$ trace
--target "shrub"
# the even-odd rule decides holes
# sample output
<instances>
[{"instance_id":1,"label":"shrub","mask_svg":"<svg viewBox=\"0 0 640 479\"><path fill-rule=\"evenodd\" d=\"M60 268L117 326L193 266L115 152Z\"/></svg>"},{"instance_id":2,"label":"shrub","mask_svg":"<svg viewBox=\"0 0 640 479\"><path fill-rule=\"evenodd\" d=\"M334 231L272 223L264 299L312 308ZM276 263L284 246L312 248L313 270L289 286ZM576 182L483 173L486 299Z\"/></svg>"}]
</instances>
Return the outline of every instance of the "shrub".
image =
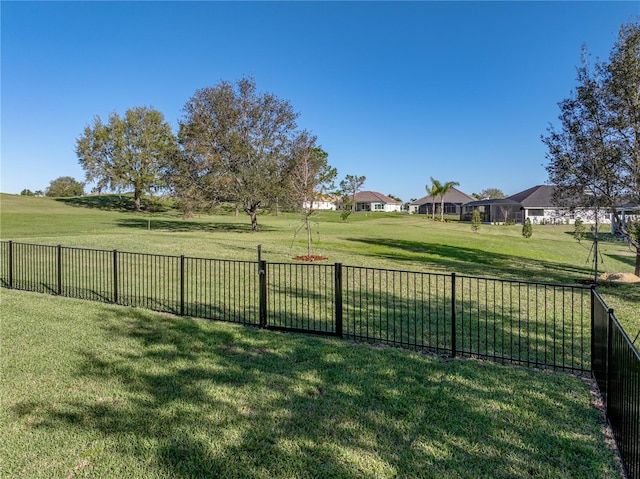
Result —
<instances>
[{"instance_id":1,"label":"shrub","mask_svg":"<svg viewBox=\"0 0 640 479\"><path fill-rule=\"evenodd\" d=\"M574 223L574 237L579 243L583 238L584 240L585 231L586 229L583 220L580 218L576 218L575 222Z\"/></svg>"},{"instance_id":2,"label":"shrub","mask_svg":"<svg viewBox=\"0 0 640 479\"><path fill-rule=\"evenodd\" d=\"M522 235L526 238L530 238L532 235L533 230L532 225L530 218L526 218L526 220L523 225L522 231Z\"/></svg>"},{"instance_id":3,"label":"shrub","mask_svg":"<svg viewBox=\"0 0 640 479\"><path fill-rule=\"evenodd\" d=\"M472 231L477 232L479 229L481 222L481 217L479 212L476 208L472 213L471 223Z\"/></svg>"}]
</instances>

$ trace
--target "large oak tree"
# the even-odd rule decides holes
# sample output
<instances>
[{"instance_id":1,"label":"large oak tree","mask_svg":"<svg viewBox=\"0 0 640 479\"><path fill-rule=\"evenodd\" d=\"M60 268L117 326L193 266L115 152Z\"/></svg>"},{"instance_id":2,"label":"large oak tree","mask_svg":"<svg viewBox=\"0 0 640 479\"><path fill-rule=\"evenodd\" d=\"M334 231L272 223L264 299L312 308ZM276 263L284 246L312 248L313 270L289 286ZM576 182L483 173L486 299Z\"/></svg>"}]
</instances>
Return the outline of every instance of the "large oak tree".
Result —
<instances>
[{"instance_id":1,"label":"large oak tree","mask_svg":"<svg viewBox=\"0 0 640 479\"><path fill-rule=\"evenodd\" d=\"M574 206L576 201L583 205L592 205L595 209L603 208L610 212L621 227L621 231L636 251L635 275L640 275L640 239L633 228L625 227L618 213L618 208L627 203L640 205L640 26L633 22L621 27L618 40L611 51L609 62L599 62L591 67L585 48L577 77L578 85L570 97L560 102L559 128L549 127L547 136L543 136L543 141L547 146L548 171L550 180L556 187L556 199L560 205Z\"/></svg>"},{"instance_id":2,"label":"large oak tree","mask_svg":"<svg viewBox=\"0 0 640 479\"><path fill-rule=\"evenodd\" d=\"M161 112L149 107L144 106L128 109L122 118L115 112L109 115L109 120L105 124L98 115L91 125L86 126L83 133L77 140L76 153L85 172L87 181L96 182L99 190L106 188L119 191L131 188L133 191L136 211L140 210L142 195L163 186L164 171L168 162L178 154L179 150L176 138Z\"/></svg>"},{"instance_id":3,"label":"large oak tree","mask_svg":"<svg viewBox=\"0 0 640 479\"><path fill-rule=\"evenodd\" d=\"M84 195L84 183L80 182L69 176L62 176L51 181L49 186L46 190L46 196L53 197L72 197Z\"/></svg>"},{"instance_id":4,"label":"large oak tree","mask_svg":"<svg viewBox=\"0 0 640 479\"><path fill-rule=\"evenodd\" d=\"M253 79L243 78L234 83L222 81L215 86L198 90L183 108L184 115L180 123L179 140L185 150L174 170L190 177L189 181L179 178L174 179L173 186L179 199L191 198L187 203L196 206L204 202L221 201L231 201L239 204L250 217L253 231L258 229L257 215L260 205L264 206L282 197L283 170L291 150L291 145L297 136L296 123L297 116L289 102L281 99L270 93L258 93Z\"/></svg>"}]
</instances>

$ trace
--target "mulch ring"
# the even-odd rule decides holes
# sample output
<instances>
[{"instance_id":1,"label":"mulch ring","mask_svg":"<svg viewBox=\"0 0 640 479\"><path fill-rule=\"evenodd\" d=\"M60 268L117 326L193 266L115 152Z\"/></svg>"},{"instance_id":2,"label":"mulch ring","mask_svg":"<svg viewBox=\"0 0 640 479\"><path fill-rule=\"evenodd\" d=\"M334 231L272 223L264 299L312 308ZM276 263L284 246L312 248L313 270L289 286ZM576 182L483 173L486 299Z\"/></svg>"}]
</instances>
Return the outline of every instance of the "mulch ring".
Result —
<instances>
[{"instance_id":1,"label":"mulch ring","mask_svg":"<svg viewBox=\"0 0 640 479\"><path fill-rule=\"evenodd\" d=\"M631 273L604 273L600 275L599 279L596 284L593 279L575 279L574 282L578 284L589 285L594 285L606 287L614 287L620 284L625 283L640 283L640 277L637 276Z\"/></svg>"},{"instance_id":2,"label":"mulch ring","mask_svg":"<svg viewBox=\"0 0 640 479\"><path fill-rule=\"evenodd\" d=\"M304 255L302 256L298 256L291 258L295 261L304 261L308 262L321 261L327 260L328 258L323 256L315 255Z\"/></svg>"}]
</instances>

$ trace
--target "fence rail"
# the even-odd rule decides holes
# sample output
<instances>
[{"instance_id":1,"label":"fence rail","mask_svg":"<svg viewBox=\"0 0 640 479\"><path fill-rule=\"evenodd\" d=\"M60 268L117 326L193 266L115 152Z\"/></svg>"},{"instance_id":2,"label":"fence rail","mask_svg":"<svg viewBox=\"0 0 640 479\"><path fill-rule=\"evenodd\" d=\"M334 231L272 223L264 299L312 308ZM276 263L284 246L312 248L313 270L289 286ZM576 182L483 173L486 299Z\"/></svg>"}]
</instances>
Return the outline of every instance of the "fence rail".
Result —
<instances>
[{"instance_id":1,"label":"fence rail","mask_svg":"<svg viewBox=\"0 0 640 479\"><path fill-rule=\"evenodd\" d=\"M593 375L602 393L611 425L629 477L640 478L640 356L596 290L585 286L527 282L451 274L393 270L332 264L294 264L210 259L40 245L0 241L0 283L5 287L144 308L176 314L227 321L273 329L343 337L354 340L388 344L447 355L485 358L497 361Z\"/></svg>"}]
</instances>

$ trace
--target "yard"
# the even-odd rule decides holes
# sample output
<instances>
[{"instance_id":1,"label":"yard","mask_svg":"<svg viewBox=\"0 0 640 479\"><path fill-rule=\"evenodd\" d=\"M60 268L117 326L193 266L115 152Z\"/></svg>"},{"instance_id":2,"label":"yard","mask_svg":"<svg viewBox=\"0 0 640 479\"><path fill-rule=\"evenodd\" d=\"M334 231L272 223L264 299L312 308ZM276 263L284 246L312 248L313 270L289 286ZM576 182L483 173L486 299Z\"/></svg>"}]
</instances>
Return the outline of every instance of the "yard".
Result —
<instances>
[{"instance_id":1,"label":"yard","mask_svg":"<svg viewBox=\"0 0 640 479\"><path fill-rule=\"evenodd\" d=\"M447 360L400 350L263 330L7 289L2 290L2 381L0 421L0 469L4 478L196 478L413 477L436 478L620 478L615 454L606 435L598 400L589 381L572 376L469 360Z\"/></svg>"}]
</instances>

